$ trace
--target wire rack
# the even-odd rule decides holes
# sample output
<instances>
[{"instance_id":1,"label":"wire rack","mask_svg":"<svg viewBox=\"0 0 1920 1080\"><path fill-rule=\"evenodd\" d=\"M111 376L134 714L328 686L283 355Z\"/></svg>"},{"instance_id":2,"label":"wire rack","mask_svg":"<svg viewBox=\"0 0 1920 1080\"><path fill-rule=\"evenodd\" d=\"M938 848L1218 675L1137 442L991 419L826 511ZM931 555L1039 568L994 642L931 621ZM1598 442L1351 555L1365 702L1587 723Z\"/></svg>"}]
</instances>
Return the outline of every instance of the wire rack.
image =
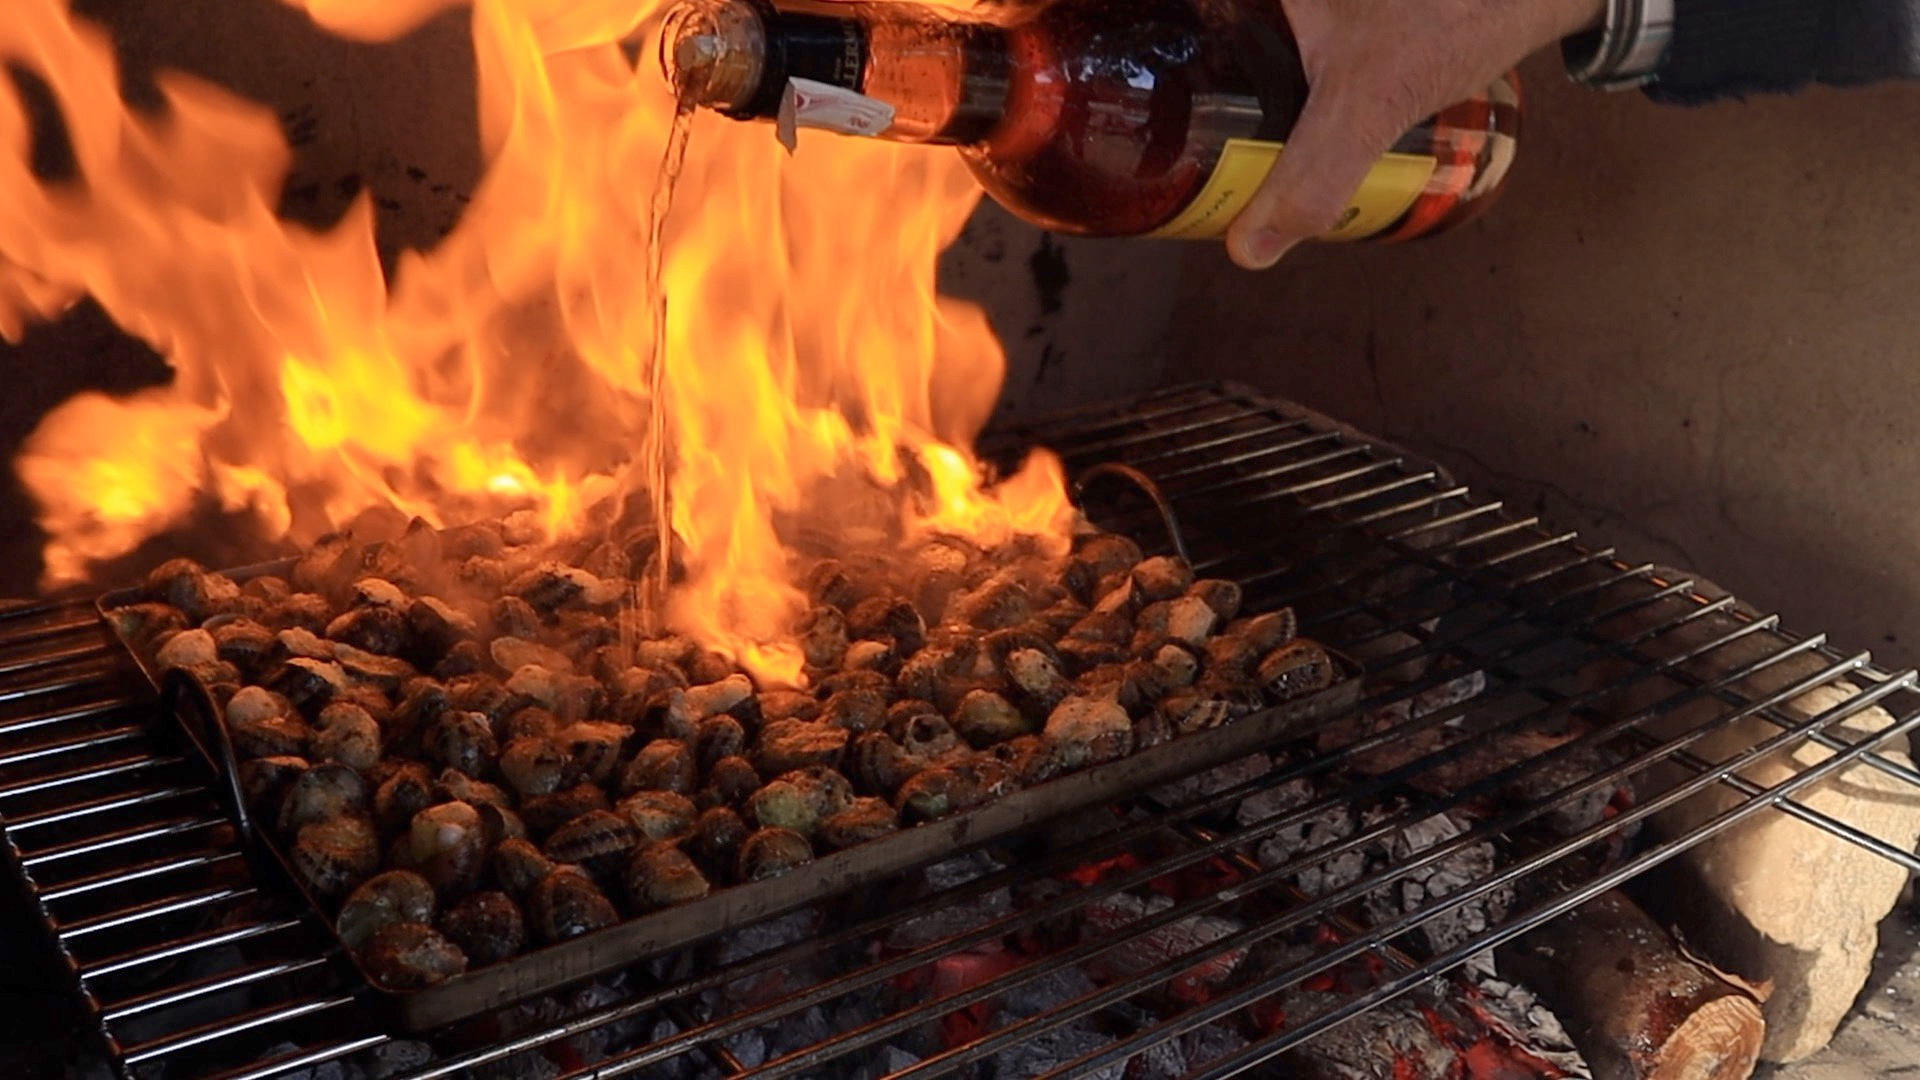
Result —
<instances>
[{"instance_id":1,"label":"wire rack","mask_svg":"<svg viewBox=\"0 0 1920 1080\"><path fill-rule=\"evenodd\" d=\"M1184 1057L1179 1071L1208 1078L1243 1074L1759 814L1784 814L1914 871L1914 854L1806 804L1807 789L1849 769L1920 790L1904 737L1920 724L1916 679L1713 597L1472 493L1439 468L1291 405L1231 386L1205 385L1050 418L996 434L986 451L1009 458L1031 443L1054 447L1084 483L1083 503L1102 524L1133 532L1151 552L1183 544L1202 574L1239 580L1252 608L1294 607L1306 633L1366 659L1369 693L1352 714L1297 736L1259 772L1214 776L1177 799L1160 791L993 846L976 876L955 882L920 875L819 906L809 927L751 956L716 942L633 969L621 983L441 1033L383 1061L382 1076L1012 1075L1011 1055L1042 1043L1068 1047L1022 1075L1112 1075L1200 1032L1232 1027L1237 1036L1212 1058ZM399 1050L308 920L253 878L204 776L84 604L49 604L0 615L0 821L14 870L115 1071L137 1077L301 1075ZM1262 1002L1358 962L1378 976L1333 1009L1269 1031L1247 1023ZM1483 871L1402 911L1368 903L1464 852L1496 849ZM1115 932L1058 934L1164 881L1203 872L1225 875L1144 908ZM1355 805L1373 809L1334 841L1283 857L1257 856L1267 841ZM1553 733L1544 751L1479 770L1457 787L1434 780L1519 733ZM955 985L914 986L916 977L983 952L1001 958L992 974ZM1150 476L1180 526L1174 537L1140 489L1087 471L1114 462ZM1140 943L1208 919L1216 932L1142 962ZM1410 827L1449 813L1462 826L1416 850L1387 843ZM1089 969L1072 992L1021 1012L995 1005ZM1382 849L1358 877L1312 891L1303 876ZM1211 961L1237 973L1200 996L1167 991ZM1308 793L1266 817L1238 811L1286 786ZM1810 713L1796 698L1844 679L1851 695ZM1682 831L1642 828L1680 805L1705 806ZM1613 801L1587 824L1546 827L1597 796ZM1751 766L1791 752L1791 769L1762 785ZM903 937L959 911L948 932ZM1466 679L1478 693L1444 696Z\"/></svg>"}]
</instances>

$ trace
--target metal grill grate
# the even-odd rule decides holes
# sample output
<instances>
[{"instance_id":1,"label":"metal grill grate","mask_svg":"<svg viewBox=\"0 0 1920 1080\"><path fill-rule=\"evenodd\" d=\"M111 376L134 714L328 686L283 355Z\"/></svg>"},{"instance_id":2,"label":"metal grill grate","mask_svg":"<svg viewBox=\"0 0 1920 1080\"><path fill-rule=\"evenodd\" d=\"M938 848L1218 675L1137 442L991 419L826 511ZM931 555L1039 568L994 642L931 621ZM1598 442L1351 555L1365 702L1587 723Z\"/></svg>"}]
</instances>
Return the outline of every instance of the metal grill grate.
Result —
<instances>
[{"instance_id":1,"label":"metal grill grate","mask_svg":"<svg viewBox=\"0 0 1920 1080\"><path fill-rule=\"evenodd\" d=\"M1137 467L1161 485L1201 572L1240 580L1254 609L1294 605L1307 633L1365 658L1375 678L1353 741L1280 757L1268 772L1220 779L1192 802L1147 794L1086 821L1067 843L1051 828L1011 845L983 876L929 892L918 877L827 905L826 921L802 940L721 964L710 946L645 966L571 1015L534 1015L435 1036L435 1062L408 1075L524 1074L534 1053L548 1073L575 1075L971 1075L1016 1048L1067 1031L1101 1030L1102 1040L1059 1053L1045 1075L1093 1074L1219 1022L1351 961L1369 961L1380 977L1332 1011L1272 1032L1257 1031L1193 1072L1211 1078L1242 1073L1770 807L1916 870L1920 860L1794 799L1841 769L1865 767L1920 789L1920 773L1880 749L1901 749L1920 719L1914 672L1892 673L1716 599L1476 497L1436 468L1288 406L1230 386L1170 390L1120 408L1081 411L1004 433L989 447L1011 451L1030 440L1058 448L1074 472L1116 460ZM137 1076L285 1076L390 1043L321 950L317 930L254 884L202 776L172 743L169 726L83 605L51 605L0 615L0 813L12 857L120 1071ZM1219 932L987 1029L891 1060L872 1053L960 1014L1138 949L1144 939L1215 915ZM1225 866L1214 888L1181 892L1110 934L1088 934L1033 951L978 982L908 995L901 985L969 951L1033 937L1159 882ZM1310 896L1298 883L1440 814L1471 809L1462 828ZM1446 893L1386 915L1367 901L1489 841L1501 857ZM1125 484L1090 481L1084 496L1102 523L1132 531L1150 551L1172 546L1155 509ZM1324 847L1261 862L1261 843L1353 804L1379 810ZM1428 781L1519 732L1579 733L1452 787ZM1285 957L1196 996L1166 990L1206 961L1267 954L1286 941ZM1633 831L1661 810L1712 790L1717 809L1687 834L1636 843ZM1825 748L1770 788L1736 774L1768 755L1810 743ZM1636 797L1580 828L1542 829L1555 814L1630 784ZM761 1060L740 1051L747 1035L814 1026L825 1031ZM1861 691L1810 717L1788 706L1802 692L1845 678ZM1517 886L1523 901L1459 933L1432 932ZM902 947L899 930L957 910L974 914L934 940ZM1309 793L1265 820L1234 811L1289 785ZM796 984L715 1010L728 988L799 973ZM1358 768L1445 728L1456 736L1383 767ZM1728 752L1716 738L1758 721L1766 737ZM1485 684L1471 699L1437 697L1466 678ZM1492 798L1519 785L1534 794L1520 802ZM1863 729L1875 705L1893 718Z\"/></svg>"}]
</instances>

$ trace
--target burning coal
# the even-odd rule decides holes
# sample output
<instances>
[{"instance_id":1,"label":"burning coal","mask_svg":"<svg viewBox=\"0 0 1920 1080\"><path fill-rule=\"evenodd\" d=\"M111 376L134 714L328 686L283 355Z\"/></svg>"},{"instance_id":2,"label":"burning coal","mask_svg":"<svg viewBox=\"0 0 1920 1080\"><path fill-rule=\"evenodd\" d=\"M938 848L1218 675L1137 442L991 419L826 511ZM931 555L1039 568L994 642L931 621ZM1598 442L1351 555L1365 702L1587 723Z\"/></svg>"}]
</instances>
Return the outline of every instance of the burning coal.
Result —
<instances>
[{"instance_id":1,"label":"burning coal","mask_svg":"<svg viewBox=\"0 0 1920 1080\"><path fill-rule=\"evenodd\" d=\"M644 285L646 217L674 106L652 66L630 67L617 43L652 31L657 4L478 0L471 16L486 174L458 228L432 253L406 256L388 281L377 262L369 197L324 234L282 222L274 214L291 156L272 115L222 90L174 72L157 77L165 109L139 112L123 103L113 44L59 0L20 0L0 27L0 60L47 85L78 178L47 180L33 171L34 122L18 95L0 90L0 330L11 339L88 295L173 365L173 384L126 398L82 394L47 416L15 464L40 509L48 586L84 579L92 566L178 524L198 502L247 517L266 536L304 545L371 508L392 508L443 526L521 511L552 539L583 532L591 506L635 489L654 410L666 410L674 533L683 543L688 578L674 601L674 623L766 672L790 676L800 665L785 630L805 601L790 577L785 530L806 522L845 529L850 489L875 514L995 543L1013 532L1059 533L1064 503L1058 469L1048 459L988 493L968 448L998 394L1003 356L980 310L935 295L935 256L958 232L978 195L957 159L872 142L824 148L790 160L765 132L705 121L695 131L664 253L665 322ZM302 5L323 27L362 38L394 37L449 5L445 0L308 0ZM664 335L664 396L653 398L646 364Z\"/></svg>"}]
</instances>

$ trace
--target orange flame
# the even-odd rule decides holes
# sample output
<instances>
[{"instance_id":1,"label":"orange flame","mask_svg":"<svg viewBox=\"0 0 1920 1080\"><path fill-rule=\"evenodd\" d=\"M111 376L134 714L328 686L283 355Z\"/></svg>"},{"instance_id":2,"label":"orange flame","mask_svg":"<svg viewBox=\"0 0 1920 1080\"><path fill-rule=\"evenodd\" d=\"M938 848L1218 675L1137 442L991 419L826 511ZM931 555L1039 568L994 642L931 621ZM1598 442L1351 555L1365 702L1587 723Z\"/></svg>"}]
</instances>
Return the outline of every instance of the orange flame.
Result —
<instances>
[{"instance_id":1,"label":"orange flame","mask_svg":"<svg viewBox=\"0 0 1920 1080\"><path fill-rule=\"evenodd\" d=\"M122 104L112 43L56 0L14 0L0 27L0 61L44 79L58 104L80 179L55 183L32 172L30 117L0 88L0 332L12 337L85 294L169 359L174 384L127 398L82 394L48 416L15 463L49 533L45 582L54 586L180 522L198 500L254 514L268 533L302 542L382 505L444 524L531 506L555 537L582 526L589 506L633 487L652 408L665 407L675 450L670 490L689 580L673 601L676 622L777 680L797 677L798 659L783 641L800 602L776 522L827 505L851 480L895 495L909 529L957 531L991 543L1017 532L1058 535L1068 514L1057 462L1039 454L1019 476L988 490L968 448L998 394L1004 359L981 311L935 295L934 262L973 208L978 192L953 154L832 138L812 139L790 160L765 127L698 120L665 244L664 287L672 305L662 328L645 285L647 215L674 108L658 72L626 64L616 42L653 24L662 0L477 0L472 20L485 177L458 228L432 253L404 256L389 287L376 260L370 202L364 196L336 228L321 234L279 221L273 211L290 156L273 116L215 87L174 73L158 79L168 109L147 115ZM341 35L386 39L421 24L452 0L287 0ZM646 371L658 332L666 335L665 401L650 401ZM922 476L932 498L897 499L909 474Z\"/></svg>"}]
</instances>

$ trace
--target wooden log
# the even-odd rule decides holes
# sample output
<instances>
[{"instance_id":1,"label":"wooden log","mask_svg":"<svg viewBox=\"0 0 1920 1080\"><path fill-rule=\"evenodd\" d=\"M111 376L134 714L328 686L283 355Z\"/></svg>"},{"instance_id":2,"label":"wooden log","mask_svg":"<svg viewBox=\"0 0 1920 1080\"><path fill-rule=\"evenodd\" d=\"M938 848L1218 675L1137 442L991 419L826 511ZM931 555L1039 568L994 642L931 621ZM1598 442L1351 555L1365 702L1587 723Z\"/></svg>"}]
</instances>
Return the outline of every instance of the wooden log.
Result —
<instances>
[{"instance_id":1,"label":"wooden log","mask_svg":"<svg viewBox=\"0 0 1920 1080\"><path fill-rule=\"evenodd\" d=\"M1761 1008L1753 993L1685 954L1670 934L1621 892L1604 894L1501 949L1497 957L1501 971L1531 987L1559 1016L1599 1080L1746 1080L1755 1068L1766 1031Z\"/></svg>"}]
</instances>

